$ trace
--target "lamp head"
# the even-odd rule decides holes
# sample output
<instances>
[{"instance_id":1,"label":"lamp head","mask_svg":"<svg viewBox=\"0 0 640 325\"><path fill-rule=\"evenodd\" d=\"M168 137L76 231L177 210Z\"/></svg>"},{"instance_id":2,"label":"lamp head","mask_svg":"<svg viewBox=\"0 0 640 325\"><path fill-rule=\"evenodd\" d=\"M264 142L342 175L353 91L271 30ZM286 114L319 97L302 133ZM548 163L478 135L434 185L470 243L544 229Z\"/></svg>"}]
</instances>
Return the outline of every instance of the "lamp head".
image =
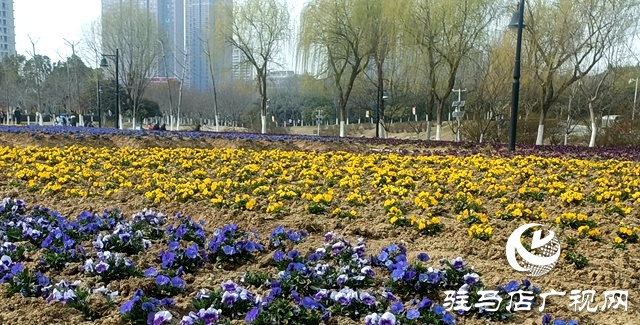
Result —
<instances>
[{"instance_id":1,"label":"lamp head","mask_svg":"<svg viewBox=\"0 0 640 325\"><path fill-rule=\"evenodd\" d=\"M520 20L521 12L522 9L518 5L518 9L513 13L511 21L508 26L509 29L518 29ZM523 20L522 26L524 29L525 25Z\"/></svg>"},{"instance_id":2,"label":"lamp head","mask_svg":"<svg viewBox=\"0 0 640 325\"><path fill-rule=\"evenodd\" d=\"M103 57L101 61L100 66L104 68L108 67L108 63L106 59L106 58Z\"/></svg>"}]
</instances>

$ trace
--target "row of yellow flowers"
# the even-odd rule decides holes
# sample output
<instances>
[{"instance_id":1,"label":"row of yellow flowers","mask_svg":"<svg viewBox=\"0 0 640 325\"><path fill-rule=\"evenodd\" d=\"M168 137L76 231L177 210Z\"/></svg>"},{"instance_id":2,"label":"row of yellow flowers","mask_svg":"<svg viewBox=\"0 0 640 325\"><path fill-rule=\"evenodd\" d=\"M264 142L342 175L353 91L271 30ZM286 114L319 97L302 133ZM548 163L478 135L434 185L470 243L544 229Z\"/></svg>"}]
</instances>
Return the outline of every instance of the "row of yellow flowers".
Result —
<instances>
[{"instance_id":1,"label":"row of yellow flowers","mask_svg":"<svg viewBox=\"0 0 640 325\"><path fill-rule=\"evenodd\" d=\"M354 208L371 205L383 208L391 224L411 226L423 233L436 233L443 228L441 217L453 212L459 221L468 224L470 236L487 240L494 232L489 223L490 219L542 221L550 219L554 224L574 227L581 234L594 239L602 236L593 223L579 215L566 214L578 206L598 207L603 214L623 217L632 213L634 205L640 202L640 164L622 161L591 161L572 159L530 157L498 158L479 154L467 157L447 156L405 156L394 154L361 154L341 152L318 153L274 150L260 151L241 149L167 149L93 148L79 145L66 148L20 148L0 147L0 173L14 186L45 195L63 195L71 197L110 196L119 194L140 195L157 204L167 202L207 201L216 206L278 214L287 212L296 205L303 204L308 213L354 218L359 214ZM562 206L560 215L549 216L543 207L551 205ZM486 206L495 207L488 212Z\"/></svg>"},{"instance_id":2,"label":"row of yellow flowers","mask_svg":"<svg viewBox=\"0 0 640 325\"><path fill-rule=\"evenodd\" d=\"M558 196L565 204L622 202L640 200L639 181L633 175L640 172L640 167L632 163L575 161L550 158L524 157L516 162L512 159L491 158L479 155L470 157L440 156L424 156L420 157L372 154L286 152L282 151L255 151L239 149L100 149L84 147L58 148L31 148L21 149L4 147L0 149L0 169L9 180L22 181L45 194L58 192L68 188L78 188L86 191L88 195L104 195L109 190L125 188L144 193L160 190L172 200L181 200L214 198L217 191L277 184L296 184L298 188L312 188L330 183L340 189L353 190L369 184L384 195L404 198L427 187L442 191L480 194L490 198L501 197L515 190L520 199L539 201L547 197ZM586 172L590 172L595 186L589 193L585 193ZM542 161L545 169L531 168Z\"/></svg>"}]
</instances>

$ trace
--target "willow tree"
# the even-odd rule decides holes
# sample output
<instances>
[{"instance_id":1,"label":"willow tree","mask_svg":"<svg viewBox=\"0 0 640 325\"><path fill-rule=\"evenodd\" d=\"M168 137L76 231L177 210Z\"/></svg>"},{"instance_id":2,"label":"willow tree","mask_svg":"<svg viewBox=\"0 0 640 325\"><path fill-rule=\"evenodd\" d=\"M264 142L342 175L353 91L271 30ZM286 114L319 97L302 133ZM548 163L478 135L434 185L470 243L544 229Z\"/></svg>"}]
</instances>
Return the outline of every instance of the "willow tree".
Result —
<instances>
[{"instance_id":1,"label":"willow tree","mask_svg":"<svg viewBox=\"0 0 640 325\"><path fill-rule=\"evenodd\" d=\"M242 0L231 5L224 3L216 6L216 14L226 17L215 24L214 33L217 38L222 38L234 48L241 52L244 57L244 62L240 62L235 68L248 65L255 69L257 86L261 101L261 133L267 133L267 84L268 68L270 64L274 64L280 51L282 44L290 37L290 15L287 5L277 0Z\"/></svg>"},{"instance_id":2,"label":"willow tree","mask_svg":"<svg viewBox=\"0 0 640 325\"><path fill-rule=\"evenodd\" d=\"M119 49L119 75L113 77L119 80L124 99L131 110L132 128L136 128L136 112L155 69L157 60L161 52L158 45L159 34L154 17L148 10L132 2L131 4L112 5L103 14L100 22L92 26L93 31L88 33L87 42L90 51L113 56ZM109 70L114 72L114 60L109 60ZM101 43L96 43L93 35L101 35ZM118 118L122 120L122 109ZM122 123L119 124L122 129Z\"/></svg>"},{"instance_id":3,"label":"willow tree","mask_svg":"<svg viewBox=\"0 0 640 325\"><path fill-rule=\"evenodd\" d=\"M427 111L436 108L436 140L441 140L442 116L444 107L459 77L459 70L464 60L469 58L475 52L481 50L497 11L497 0L413 0L413 14L412 19L414 23L407 27L414 34L416 43L420 50L420 56L423 62L419 66L424 67L429 90L427 98Z\"/></svg>"},{"instance_id":4,"label":"willow tree","mask_svg":"<svg viewBox=\"0 0 640 325\"><path fill-rule=\"evenodd\" d=\"M378 127L383 126L385 131L387 129L384 123L385 111L384 99L385 81L388 82L389 88L393 88L393 83L398 75L404 75L406 68L409 65L404 64L407 40L404 26L408 23L403 20L407 17L410 17L410 0L399 0L395 1L377 0L370 0L368 3L368 12L367 16L372 24L369 26L370 34L369 41L371 42L372 56L375 67L375 82L377 90L377 102L381 123Z\"/></svg>"},{"instance_id":5,"label":"willow tree","mask_svg":"<svg viewBox=\"0 0 640 325\"><path fill-rule=\"evenodd\" d=\"M523 39L532 50L536 68L534 72L540 91L540 116L536 144L543 145L545 120L550 109L564 92L576 82L586 76L599 65L612 46L623 46L635 24L634 13L638 12L639 2L635 0L591 0L587 1L559 0L554 1L532 0L525 15L526 25L526 34Z\"/></svg>"},{"instance_id":6,"label":"willow tree","mask_svg":"<svg viewBox=\"0 0 640 325\"><path fill-rule=\"evenodd\" d=\"M345 121L347 104L357 78L367 67L373 48L371 40L373 21L369 15L372 11L372 3L379 1L363 0L312 0L305 7L302 14L300 36L300 45L304 63L308 68L311 61L317 65L313 67L318 75L323 75L332 80L332 84L335 89L339 108L340 136L345 137Z\"/></svg>"}]
</instances>

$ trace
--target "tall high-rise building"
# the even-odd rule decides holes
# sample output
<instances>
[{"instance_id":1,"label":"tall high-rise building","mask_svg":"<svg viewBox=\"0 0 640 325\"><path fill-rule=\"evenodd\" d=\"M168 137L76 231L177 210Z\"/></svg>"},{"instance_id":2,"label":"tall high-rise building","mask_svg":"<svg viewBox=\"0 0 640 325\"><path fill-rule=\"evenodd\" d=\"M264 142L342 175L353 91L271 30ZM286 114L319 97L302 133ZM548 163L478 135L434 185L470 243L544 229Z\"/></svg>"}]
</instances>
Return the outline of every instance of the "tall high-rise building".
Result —
<instances>
[{"instance_id":1,"label":"tall high-rise building","mask_svg":"<svg viewBox=\"0 0 640 325\"><path fill-rule=\"evenodd\" d=\"M216 23L219 23L214 11L215 7L223 2L230 4L232 0L185 0L185 47L188 53L187 58L187 85L191 88L204 91L212 88L211 75L211 71L213 71L216 83L219 84L232 81L232 51L231 47L220 40L213 37L213 30ZM211 67L209 61L212 57Z\"/></svg>"},{"instance_id":2,"label":"tall high-rise building","mask_svg":"<svg viewBox=\"0 0 640 325\"><path fill-rule=\"evenodd\" d=\"M237 48L233 48L232 61L232 76L234 80L242 80L246 81L252 79L254 74L254 67L250 64L246 62L244 53Z\"/></svg>"},{"instance_id":3,"label":"tall high-rise building","mask_svg":"<svg viewBox=\"0 0 640 325\"><path fill-rule=\"evenodd\" d=\"M233 0L102 0L102 9L103 13L112 6L119 5L122 10L126 10L127 6L136 5L147 9L156 19L164 47L164 60L162 53L159 57L155 77L181 77L185 72L185 86L195 90L206 91L212 88L211 70L215 77L216 84L229 83L236 77L244 78L247 72L235 67L238 55L231 47L220 40L216 41L212 34L216 21L214 10L216 5L223 2L230 5ZM209 63L209 57L213 58L211 67Z\"/></svg>"},{"instance_id":4,"label":"tall high-rise building","mask_svg":"<svg viewBox=\"0 0 640 325\"><path fill-rule=\"evenodd\" d=\"M157 0L159 32L163 41L164 49L164 61L161 57L158 64L158 77L182 77L185 66L185 37L184 0Z\"/></svg>"},{"instance_id":5,"label":"tall high-rise building","mask_svg":"<svg viewBox=\"0 0 640 325\"><path fill-rule=\"evenodd\" d=\"M14 21L13 0L0 0L0 60L6 56L15 55L16 51L15 28Z\"/></svg>"},{"instance_id":6,"label":"tall high-rise building","mask_svg":"<svg viewBox=\"0 0 640 325\"><path fill-rule=\"evenodd\" d=\"M148 10L152 13L157 13L157 8L158 0L102 0L102 14L109 8L114 5L118 5L124 10L126 10L127 6L137 5Z\"/></svg>"}]
</instances>

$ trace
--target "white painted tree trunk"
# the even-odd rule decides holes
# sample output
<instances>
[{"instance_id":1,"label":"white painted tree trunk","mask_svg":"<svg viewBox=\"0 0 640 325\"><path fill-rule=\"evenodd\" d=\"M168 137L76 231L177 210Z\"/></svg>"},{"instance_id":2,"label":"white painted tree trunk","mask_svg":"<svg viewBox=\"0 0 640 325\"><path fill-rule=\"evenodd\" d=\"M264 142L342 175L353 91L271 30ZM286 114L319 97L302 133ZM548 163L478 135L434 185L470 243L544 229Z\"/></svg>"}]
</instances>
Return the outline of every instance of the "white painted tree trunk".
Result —
<instances>
[{"instance_id":1,"label":"white painted tree trunk","mask_svg":"<svg viewBox=\"0 0 640 325\"><path fill-rule=\"evenodd\" d=\"M219 119L217 115L215 117L215 128L216 132L219 132Z\"/></svg>"},{"instance_id":2,"label":"white painted tree trunk","mask_svg":"<svg viewBox=\"0 0 640 325\"><path fill-rule=\"evenodd\" d=\"M387 137L384 126L384 120L382 119L380 119L378 126L378 133L380 138L385 138Z\"/></svg>"},{"instance_id":3,"label":"white painted tree trunk","mask_svg":"<svg viewBox=\"0 0 640 325\"><path fill-rule=\"evenodd\" d=\"M261 118L261 127L262 125L261 132L262 134L266 134L267 132L267 119L266 115L262 115Z\"/></svg>"},{"instance_id":4,"label":"white painted tree trunk","mask_svg":"<svg viewBox=\"0 0 640 325\"><path fill-rule=\"evenodd\" d=\"M122 130L123 128L123 115L121 114L120 113L118 117L119 121L119 129Z\"/></svg>"},{"instance_id":5,"label":"white painted tree trunk","mask_svg":"<svg viewBox=\"0 0 640 325\"><path fill-rule=\"evenodd\" d=\"M84 127L85 123L84 125L84 118L82 114L79 114L79 122L80 126ZM37 117L36 118L37 120Z\"/></svg>"},{"instance_id":6,"label":"white painted tree trunk","mask_svg":"<svg viewBox=\"0 0 640 325\"><path fill-rule=\"evenodd\" d=\"M435 139L436 141L440 141L441 139L441 133L442 125L438 124L436 126L436 134Z\"/></svg>"},{"instance_id":7,"label":"white painted tree trunk","mask_svg":"<svg viewBox=\"0 0 640 325\"><path fill-rule=\"evenodd\" d=\"M345 137L345 121L340 121L340 137Z\"/></svg>"},{"instance_id":8,"label":"white painted tree trunk","mask_svg":"<svg viewBox=\"0 0 640 325\"><path fill-rule=\"evenodd\" d=\"M544 125L542 124L541 123L538 127L537 137L536 141L536 145L543 145L544 131Z\"/></svg>"},{"instance_id":9,"label":"white painted tree trunk","mask_svg":"<svg viewBox=\"0 0 640 325\"><path fill-rule=\"evenodd\" d=\"M484 133L481 133L479 139L479 143L482 143L483 141L483 139Z\"/></svg>"},{"instance_id":10,"label":"white painted tree trunk","mask_svg":"<svg viewBox=\"0 0 640 325\"><path fill-rule=\"evenodd\" d=\"M591 135L590 140L589 147L595 147L595 143L597 131L597 127L595 121L594 122L592 118L591 126L592 130L591 131Z\"/></svg>"}]
</instances>

